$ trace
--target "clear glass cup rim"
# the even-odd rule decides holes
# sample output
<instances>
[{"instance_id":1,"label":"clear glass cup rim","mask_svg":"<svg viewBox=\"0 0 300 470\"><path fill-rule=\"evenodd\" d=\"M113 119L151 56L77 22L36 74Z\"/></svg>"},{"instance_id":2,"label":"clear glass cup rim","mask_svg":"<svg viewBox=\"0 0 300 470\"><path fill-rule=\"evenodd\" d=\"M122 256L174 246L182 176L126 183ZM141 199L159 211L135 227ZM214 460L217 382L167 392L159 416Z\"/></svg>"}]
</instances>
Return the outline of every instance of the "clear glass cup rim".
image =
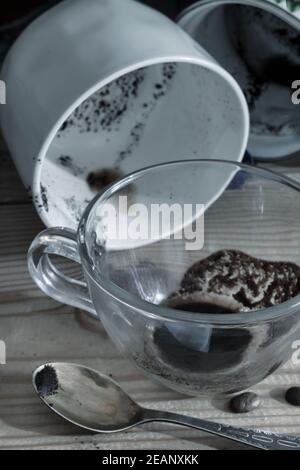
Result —
<instances>
[{"instance_id":1,"label":"clear glass cup rim","mask_svg":"<svg viewBox=\"0 0 300 470\"><path fill-rule=\"evenodd\" d=\"M222 314L189 312L174 309L150 303L139 298L121 288L105 277L102 273L97 270L89 253L86 241L86 229L89 218L95 206L103 204L114 194L133 182L152 172L160 169L193 164L201 165L205 164L214 165L221 165L232 166L251 173L255 176L270 180L289 187L295 191L300 192L300 183L284 175L247 164L233 161L216 159L188 159L179 161L171 161L157 165L153 165L133 172L107 187L104 191L97 195L86 208L78 226L77 238L80 257L85 271L94 282L111 297L138 312L142 315L153 318L157 320L166 320L176 322L180 321L189 323L208 324L220 325L224 326L241 325L245 326L270 321L279 317L295 313L300 307L300 295L297 296L281 304L251 313L244 312L238 313L226 313Z\"/></svg>"}]
</instances>

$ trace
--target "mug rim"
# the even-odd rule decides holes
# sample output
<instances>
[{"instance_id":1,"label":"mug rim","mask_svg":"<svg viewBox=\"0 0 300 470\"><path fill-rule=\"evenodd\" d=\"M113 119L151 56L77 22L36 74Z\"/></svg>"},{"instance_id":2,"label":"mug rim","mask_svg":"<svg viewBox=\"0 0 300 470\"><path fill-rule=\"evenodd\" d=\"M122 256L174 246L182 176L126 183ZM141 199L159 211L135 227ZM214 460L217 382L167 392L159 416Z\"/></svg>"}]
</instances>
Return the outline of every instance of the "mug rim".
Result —
<instances>
[{"instance_id":1,"label":"mug rim","mask_svg":"<svg viewBox=\"0 0 300 470\"><path fill-rule=\"evenodd\" d=\"M213 159L188 159L190 160L173 161L147 167L134 172L112 184L105 190L94 198L92 202L87 206L79 224L77 235L77 239L80 257L85 271L94 282L109 296L144 315L149 316L155 319L174 321L180 321L204 324L210 324L226 326L241 325L246 326L274 320L276 318L295 313L300 306L300 294L278 305L252 312L228 313L221 314L192 312L177 310L171 308L150 303L137 297L123 289L108 279L97 270L88 252L86 241L86 225L89 219L90 214L96 204L102 204L111 196L130 183L150 172L159 168L192 164L221 164L235 166L251 172L255 175L271 180L289 187L294 190L300 192L300 183L288 177L272 171L233 161Z\"/></svg>"},{"instance_id":2,"label":"mug rim","mask_svg":"<svg viewBox=\"0 0 300 470\"><path fill-rule=\"evenodd\" d=\"M209 5L213 6L230 5L238 4L247 6L260 8L275 14L280 17L284 19L288 19L292 26L299 27L299 19L290 11L283 8L278 4L274 3L269 0L198 0L197 2L187 7L177 15L176 19L176 23L181 27L181 22L184 18L195 10L201 9Z\"/></svg>"},{"instance_id":3,"label":"mug rim","mask_svg":"<svg viewBox=\"0 0 300 470\"><path fill-rule=\"evenodd\" d=\"M42 177L42 169L48 152L59 130L63 124L80 105L98 91L110 83L125 75L144 68L167 63L174 63L192 65L198 66L214 73L225 80L234 92L242 110L242 116L244 121L243 132L243 138L240 153L237 158L237 162L241 161L247 146L250 130L250 118L248 106L244 95L239 85L232 75L210 57L197 57L177 55L169 55L171 56L158 57L137 62L129 66L124 67L96 83L82 94L70 105L56 122L48 134L37 156L34 169L32 189L34 206L37 212L44 223L47 227L51 226L49 218L43 204L40 188Z\"/></svg>"}]
</instances>

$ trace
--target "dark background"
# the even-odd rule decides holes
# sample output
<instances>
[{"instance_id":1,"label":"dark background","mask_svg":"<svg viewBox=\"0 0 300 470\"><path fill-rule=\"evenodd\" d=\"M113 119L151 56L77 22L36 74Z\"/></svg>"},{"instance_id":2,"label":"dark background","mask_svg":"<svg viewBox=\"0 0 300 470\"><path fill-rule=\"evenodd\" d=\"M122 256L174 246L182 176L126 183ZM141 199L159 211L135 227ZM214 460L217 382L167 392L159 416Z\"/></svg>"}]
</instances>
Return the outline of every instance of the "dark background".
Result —
<instances>
[{"instance_id":1,"label":"dark background","mask_svg":"<svg viewBox=\"0 0 300 470\"><path fill-rule=\"evenodd\" d=\"M25 1L19 0L2 0L1 10L1 24L5 24L7 22L21 18L37 9L48 9L50 6L64 0L29 0ZM170 17L174 18L178 12L195 1L196 0L138 0L161 11Z\"/></svg>"}]
</instances>

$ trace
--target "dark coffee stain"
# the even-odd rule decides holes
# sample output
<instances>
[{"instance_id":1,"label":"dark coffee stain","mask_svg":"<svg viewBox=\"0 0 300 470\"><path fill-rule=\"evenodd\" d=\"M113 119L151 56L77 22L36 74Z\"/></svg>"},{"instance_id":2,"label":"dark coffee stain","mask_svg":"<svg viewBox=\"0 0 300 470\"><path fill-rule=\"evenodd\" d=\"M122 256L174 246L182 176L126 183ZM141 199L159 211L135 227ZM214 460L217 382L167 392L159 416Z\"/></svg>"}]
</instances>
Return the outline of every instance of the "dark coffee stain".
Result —
<instances>
[{"instance_id":1,"label":"dark coffee stain","mask_svg":"<svg viewBox=\"0 0 300 470\"><path fill-rule=\"evenodd\" d=\"M188 302L178 303L178 305L174 304L172 304L172 308L176 310L181 310L189 312L202 313L215 313L213 314L226 313L238 313L238 311L236 310L232 310L227 307L226 309L221 305L205 302L200 302L194 301L196 302Z\"/></svg>"},{"instance_id":2,"label":"dark coffee stain","mask_svg":"<svg viewBox=\"0 0 300 470\"><path fill-rule=\"evenodd\" d=\"M247 84L244 88L244 92L249 106L250 112L254 110L260 97L267 88L272 84L278 84L290 89L293 81L299 76L300 68L299 58L300 56L300 33L286 22L272 14L267 12L262 9L250 6L238 5L230 5L225 8L226 19L234 48L241 59L247 71ZM261 29L267 39L261 46L266 57L263 61L256 60L255 44L257 48L259 43L257 38L253 37L253 44L250 44L250 38L247 34L247 29L252 27ZM264 132L278 134L282 129L277 126L266 126L264 128ZM277 46L278 54L274 53L274 45ZM284 49L286 53L282 52Z\"/></svg>"},{"instance_id":3,"label":"dark coffee stain","mask_svg":"<svg viewBox=\"0 0 300 470\"><path fill-rule=\"evenodd\" d=\"M42 204L38 207L40 208L44 208L46 212L49 212L49 205L47 193L47 189L41 184L40 186L41 196Z\"/></svg>"},{"instance_id":4,"label":"dark coffee stain","mask_svg":"<svg viewBox=\"0 0 300 470\"><path fill-rule=\"evenodd\" d=\"M129 100L138 97L139 89L144 80L144 69L141 69L121 77L109 84L82 103L62 125L58 133L58 138L75 127L79 133L97 133L102 130L109 132L114 130L118 130L125 113L128 110Z\"/></svg>"},{"instance_id":5,"label":"dark coffee stain","mask_svg":"<svg viewBox=\"0 0 300 470\"><path fill-rule=\"evenodd\" d=\"M91 172L87 178L87 182L91 190L95 192L99 192L122 177L123 173L120 170L111 168L105 168L98 171Z\"/></svg>"},{"instance_id":6,"label":"dark coffee stain","mask_svg":"<svg viewBox=\"0 0 300 470\"><path fill-rule=\"evenodd\" d=\"M74 163L73 159L71 156L67 155L61 155L58 159L58 161L59 165L63 167L76 177L81 175L85 173L85 169Z\"/></svg>"},{"instance_id":7,"label":"dark coffee stain","mask_svg":"<svg viewBox=\"0 0 300 470\"><path fill-rule=\"evenodd\" d=\"M140 97L140 89L145 80L146 72L145 67L123 76L109 84L82 103L62 125L56 137L60 138L74 128L79 134L86 133L97 133L104 131L107 133L118 132L124 118L128 111L132 110L132 105L136 99ZM166 63L161 66L161 80L153 84L153 92L150 88L150 99L141 104L142 115L133 123L132 129L128 133L128 140L121 151L117 153L116 159L112 164L113 168L118 168L127 158L131 156L141 140L147 121L154 110L159 100L165 96L174 77L176 72L176 64L172 63ZM60 163L69 168L70 161L68 157L66 161L65 157ZM108 142L111 137L107 137Z\"/></svg>"},{"instance_id":8,"label":"dark coffee stain","mask_svg":"<svg viewBox=\"0 0 300 470\"><path fill-rule=\"evenodd\" d=\"M160 327L155 330L153 336L153 341L157 352L164 364L174 368L174 372L180 370L184 372L194 373L199 372L208 372L220 370L224 370L239 363L242 359L243 355L250 343L252 338L251 333L244 329L227 330L229 331L214 329L209 341L209 352L203 348L203 350L194 348L188 345L186 341L178 339L167 327Z\"/></svg>"},{"instance_id":9,"label":"dark coffee stain","mask_svg":"<svg viewBox=\"0 0 300 470\"><path fill-rule=\"evenodd\" d=\"M260 72L260 79L264 82L271 81L280 85L291 88L291 86L296 77L300 77L300 64L295 62L290 58L286 56L282 55L279 55L268 58L262 65ZM300 36L299 39L300 42Z\"/></svg>"},{"instance_id":10,"label":"dark coffee stain","mask_svg":"<svg viewBox=\"0 0 300 470\"><path fill-rule=\"evenodd\" d=\"M114 164L115 168L118 168L127 158L131 156L139 144L143 134L146 127L146 123L156 107L159 100L166 96L176 72L177 68L176 64L172 63L167 63L162 65L162 78L161 82L157 82L154 86L152 97L148 102L143 103L143 108L144 110L141 116L141 120L135 123L129 134L128 140L128 144L126 145L125 149L120 152L119 151L119 155ZM137 97L138 93L134 96Z\"/></svg>"}]
</instances>

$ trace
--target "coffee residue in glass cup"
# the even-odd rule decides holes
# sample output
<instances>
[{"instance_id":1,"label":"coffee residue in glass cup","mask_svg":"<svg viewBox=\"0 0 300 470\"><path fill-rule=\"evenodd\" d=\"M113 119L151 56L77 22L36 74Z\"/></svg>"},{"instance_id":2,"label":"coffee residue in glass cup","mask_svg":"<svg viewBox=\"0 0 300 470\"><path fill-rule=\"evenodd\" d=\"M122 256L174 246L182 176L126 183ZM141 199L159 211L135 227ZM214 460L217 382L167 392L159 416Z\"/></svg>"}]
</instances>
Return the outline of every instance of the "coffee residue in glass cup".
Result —
<instances>
[{"instance_id":1,"label":"coffee residue in glass cup","mask_svg":"<svg viewBox=\"0 0 300 470\"><path fill-rule=\"evenodd\" d=\"M282 303L294 297L300 293L300 267L293 263L268 261L253 257L237 250L223 250L215 253L193 265L185 274L178 291L172 294L165 303L168 307L192 312L215 313L227 313L250 312L268 308Z\"/></svg>"},{"instance_id":2,"label":"coffee residue in glass cup","mask_svg":"<svg viewBox=\"0 0 300 470\"><path fill-rule=\"evenodd\" d=\"M266 323L253 330L246 325L235 325L230 328L207 323L194 324L188 321L162 322L149 327L145 332L143 350L138 352L134 358L138 365L153 376L158 377L166 384L172 383L181 392L213 393L222 386L224 393L230 394L237 393L251 386L259 376L256 363L249 363L249 356L256 354L258 350L265 349L267 354L268 348L276 338L283 338L290 329L292 320L283 319L277 323L275 330L272 324ZM185 273L178 289L161 304L175 310L209 314L232 314L243 313L246 319L257 311L281 304L300 293L300 267L294 263L262 260L237 250L226 249L215 252L191 266ZM274 372L281 364L274 355L265 371L265 378Z\"/></svg>"}]
</instances>

